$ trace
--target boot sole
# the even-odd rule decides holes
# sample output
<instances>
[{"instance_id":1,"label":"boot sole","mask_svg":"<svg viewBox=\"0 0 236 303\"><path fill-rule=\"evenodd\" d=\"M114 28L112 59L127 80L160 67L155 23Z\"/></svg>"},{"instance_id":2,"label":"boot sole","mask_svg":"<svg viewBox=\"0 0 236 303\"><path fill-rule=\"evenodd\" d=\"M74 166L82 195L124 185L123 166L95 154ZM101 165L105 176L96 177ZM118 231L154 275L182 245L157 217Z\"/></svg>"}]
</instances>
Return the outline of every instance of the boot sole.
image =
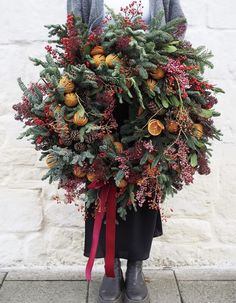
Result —
<instances>
[{"instance_id":1,"label":"boot sole","mask_svg":"<svg viewBox=\"0 0 236 303\"><path fill-rule=\"evenodd\" d=\"M105 300L103 299L99 296L98 295L97 303L123 303L123 291L120 296L115 300Z\"/></svg>"},{"instance_id":2,"label":"boot sole","mask_svg":"<svg viewBox=\"0 0 236 303\"><path fill-rule=\"evenodd\" d=\"M138 300L132 300L128 298L126 294L124 296L124 301L122 302L127 303L150 303L150 300L149 293L144 299L140 300L136 301Z\"/></svg>"}]
</instances>

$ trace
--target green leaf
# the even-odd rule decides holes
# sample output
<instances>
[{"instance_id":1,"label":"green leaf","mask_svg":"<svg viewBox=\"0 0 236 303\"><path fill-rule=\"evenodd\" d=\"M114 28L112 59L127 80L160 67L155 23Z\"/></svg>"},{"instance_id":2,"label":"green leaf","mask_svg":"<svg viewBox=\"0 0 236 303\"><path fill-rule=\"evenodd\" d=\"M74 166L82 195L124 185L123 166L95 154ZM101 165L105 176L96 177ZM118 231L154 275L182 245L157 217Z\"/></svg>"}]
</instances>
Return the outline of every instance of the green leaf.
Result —
<instances>
[{"instance_id":1,"label":"green leaf","mask_svg":"<svg viewBox=\"0 0 236 303\"><path fill-rule=\"evenodd\" d=\"M161 99L162 104L164 108L168 108L169 106L169 104L168 99Z\"/></svg>"},{"instance_id":2,"label":"green leaf","mask_svg":"<svg viewBox=\"0 0 236 303\"><path fill-rule=\"evenodd\" d=\"M204 143L200 142L196 137L192 137L192 140L195 145L196 146L201 149L205 148L206 147Z\"/></svg>"},{"instance_id":3,"label":"green leaf","mask_svg":"<svg viewBox=\"0 0 236 303\"><path fill-rule=\"evenodd\" d=\"M152 168L156 166L160 160L162 156L162 153L159 153L155 158L152 163L151 166Z\"/></svg>"},{"instance_id":4,"label":"green leaf","mask_svg":"<svg viewBox=\"0 0 236 303\"><path fill-rule=\"evenodd\" d=\"M222 89L218 87L214 87L213 90L215 93L224 93L226 92Z\"/></svg>"},{"instance_id":5,"label":"green leaf","mask_svg":"<svg viewBox=\"0 0 236 303\"><path fill-rule=\"evenodd\" d=\"M120 181L122 180L125 174L123 170L119 170L114 179L117 186L119 186Z\"/></svg>"},{"instance_id":6,"label":"green leaf","mask_svg":"<svg viewBox=\"0 0 236 303\"><path fill-rule=\"evenodd\" d=\"M171 95L173 96L170 96L170 100L172 105L178 107L180 105L180 101L178 99L175 95Z\"/></svg>"},{"instance_id":7,"label":"green leaf","mask_svg":"<svg viewBox=\"0 0 236 303\"><path fill-rule=\"evenodd\" d=\"M197 149L193 141L194 137L187 137L187 145L194 150L198 150Z\"/></svg>"},{"instance_id":8,"label":"green leaf","mask_svg":"<svg viewBox=\"0 0 236 303\"><path fill-rule=\"evenodd\" d=\"M136 93L140 106L144 109L145 109L145 107L143 101L143 97L142 93L139 88L137 83L136 82L134 78L130 78L131 82L133 83L133 87Z\"/></svg>"},{"instance_id":9,"label":"green leaf","mask_svg":"<svg viewBox=\"0 0 236 303\"><path fill-rule=\"evenodd\" d=\"M129 196L135 211L137 211L137 207L135 201L134 188L134 184L129 184L128 191L129 189Z\"/></svg>"},{"instance_id":10,"label":"green leaf","mask_svg":"<svg viewBox=\"0 0 236 303\"><path fill-rule=\"evenodd\" d=\"M149 152L145 152L143 156L140 161L140 165L141 165L145 164L148 159L149 155Z\"/></svg>"},{"instance_id":11,"label":"green leaf","mask_svg":"<svg viewBox=\"0 0 236 303\"><path fill-rule=\"evenodd\" d=\"M77 112L80 117L83 117L85 113L85 110L83 106L79 106L79 110L78 108Z\"/></svg>"},{"instance_id":12,"label":"green leaf","mask_svg":"<svg viewBox=\"0 0 236 303\"><path fill-rule=\"evenodd\" d=\"M94 203L97 198L98 195L96 190L90 189L91 190L87 190L86 193L84 200L84 201L86 208L89 208L92 203Z\"/></svg>"},{"instance_id":13,"label":"green leaf","mask_svg":"<svg viewBox=\"0 0 236 303\"><path fill-rule=\"evenodd\" d=\"M168 53L172 53L176 51L178 49L173 45L169 45L165 47L162 49L162 50Z\"/></svg>"},{"instance_id":14,"label":"green leaf","mask_svg":"<svg viewBox=\"0 0 236 303\"><path fill-rule=\"evenodd\" d=\"M201 109L200 113L198 114L202 117L207 118L211 118L213 115L213 110Z\"/></svg>"},{"instance_id":15,"label":"green leaf","mask_svg":"<svg viewBox=\"0 0 236 303\"><path fill-rule=\"evenodd\" d=\"M141 66L139 69L139 75L144 79L148 79L148 74L146 70Z\"/></svg>"},{"instance_id":16,"label":"green leaf","mask_svg":"<svg viewBox=\"0 0 236 303\"><path fill-rule=\"evenodd\" d=\"M18 84L23 92L26 92L27 90L27 88L21 79L22 78L17 78L17 80Z\"/></svg>"},{"instance_id":17,"label":"green leaf","mask_svg":"<svg viewBox=\"0 0 236 303\"><path fill-rule=\"evenodd\" d=\"M194 153L192 155L191 153L190 159L190 163L192 167L196 167L198 163L197 155L198 154Z\"/></svg>"},{"instance_id":18,"label":"green leaf","mask_svg":"<svg viewBox=\"0 0 236 303\"><path fill-rule=\"evenodd\" d=\"M84 51L85 55L89 55L91 50L91 47L89 45L85 45L84 47Z\"/></svg>"}]
</instances>

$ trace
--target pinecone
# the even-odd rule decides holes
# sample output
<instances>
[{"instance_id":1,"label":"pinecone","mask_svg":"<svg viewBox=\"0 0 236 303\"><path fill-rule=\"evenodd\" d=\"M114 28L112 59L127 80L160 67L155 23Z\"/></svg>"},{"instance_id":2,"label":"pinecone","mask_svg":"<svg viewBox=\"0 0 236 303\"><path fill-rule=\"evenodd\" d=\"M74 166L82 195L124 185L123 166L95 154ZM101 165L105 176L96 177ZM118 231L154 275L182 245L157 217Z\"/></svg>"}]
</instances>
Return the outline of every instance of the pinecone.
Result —
<instances>
[{"instance_id":1,"label":"pinecone","mask_svg":"<svg viewBox=\"0 0 236 303\"><path fill-rule=\"evenodd\" d=\"M167 109L162 108L162 109L159 108L154 101L150 101L147 105L148 108L151 112L156 113L158 114L156 115L161 115L165 114L166 110Z\"/></svg>"},{"instance_id":2,"label":"pinecone","mask_svg":"<svg viewBox=\"0 0 236 303\"><path fill-rule=\"evenodd\" d=\"M89 133L84 137L84 141L89 144L93 143L94 141L94 137L93 133Z\"/></svg>"},{"instance_id":3,"label":"pinecone","mask_svg":"<svg viewBox=\"0 0 236 303\"><path fill-rule=\"evenodd\" d=\"M152 112L154 113L158 111L158 107L154 101L150 101L147 105L148 109Z\"/></svg>"},{"instance_id":4,"label":"pinecone","mask_svg":"<svg viewBox=\"0 0 236 303\"><path fill-rule=\"evenodd\" d=\"M75 151L80 152L82 152L86 150L86 145L84 143L78 142L74 144L74 147Z\"/></svg>"},{"instance_id":5,"label":"pinecone","mask_svg":"<svg viewBox=\"0 0 236 303\"><path fill-rule=\"evenodd\" d=\"M70 136L73 141L80 141L80 134L78 130L72 130Z\"/></svg>"},{"instance_id":6,"label":"pinecone","mask_svg":"<svg viewBox=\"0 0 236 303\"><path fill-rule=\"evenodd\" d=\"M126 76L127 78L132 77L132 73L133 74L131 69L125 68L123 65L120 69L120 72Z\"/></svg>"},{"instance_id":7,"label":"pinecone","mask_svg":"<svg viewBox=\"0 0 236 303\"><path fill-rule=\"evenodd\" d=\"M66 134L64 134L62 138L61 138L63 142L63 143L65 146L69 146L72 145L73 141L71 138L70 133Z\"/></svg>"}]
</instances>

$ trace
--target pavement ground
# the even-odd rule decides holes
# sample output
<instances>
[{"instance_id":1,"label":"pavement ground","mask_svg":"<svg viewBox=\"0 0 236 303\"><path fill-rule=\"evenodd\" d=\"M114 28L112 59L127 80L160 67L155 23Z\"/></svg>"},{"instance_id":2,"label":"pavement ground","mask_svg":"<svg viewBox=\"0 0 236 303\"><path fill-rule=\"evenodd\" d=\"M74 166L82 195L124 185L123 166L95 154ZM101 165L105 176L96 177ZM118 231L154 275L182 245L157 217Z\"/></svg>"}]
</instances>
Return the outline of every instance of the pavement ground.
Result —
<instances>
[{"instance_id":1,"label":"pavement ground","mask_svg":"<svg viewBox=\"0 0 236 303\"><path fill-rule=\"evenodd\" d=\"M54 270L48 269L44 270L14 269L10 270L0 269L0 303L95 303L100 283L103 276L103 272L92 272L92 279L89 285L86 280L83 271L73 270ZM151 303L236 303L236 269L228 268L195 268L177 267L179 268L163 267L165 268L151 269L142 268L149 291L151 299ZM122 265L123 272L125 275L125 269Z\"/></svg>"}]
</instances>

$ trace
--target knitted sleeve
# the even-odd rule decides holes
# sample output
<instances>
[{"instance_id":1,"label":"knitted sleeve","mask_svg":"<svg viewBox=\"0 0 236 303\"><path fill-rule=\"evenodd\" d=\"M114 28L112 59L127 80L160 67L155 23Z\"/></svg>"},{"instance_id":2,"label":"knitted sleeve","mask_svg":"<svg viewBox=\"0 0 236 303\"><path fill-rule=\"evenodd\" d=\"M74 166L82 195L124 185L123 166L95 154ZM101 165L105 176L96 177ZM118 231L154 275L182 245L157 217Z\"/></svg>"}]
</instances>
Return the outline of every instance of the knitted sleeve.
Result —
<instances>
[{"instance_id":1,"label":"knitted sleeve","mask_svg":"<svg viewBox=\"0 0 236 303\"><path fill-rule=\"evenodd\" d=\"M67 0L67 12L68 14L72 13L77 16L81 17L84 23L88 24L89 28L89 32L90 31L98 25L100 25L103 18L104 13L104 9L103 2L102 0L96 1L98 0Z\"/></svg>"},{"instance_id":2,"label":"knitted sleeve","mask_svg":"<svg viewBox=\"0 0 236 303\"><path fill-rule=\"evenodd\" d=\"M67 0L67 14L73 13L78 16L82 16L81 1L75 0Z\"/></svg>"},{"instance_id":3,"label":"knitted sleeve","mask_svg":"<svg viewBox=\"0 0 236 303\"><path fill-rule=\"evenodd\" d=\"M178 17L182 17L186 18L181 6L180 1L181 0L170 0L168 13L167 17L167 21L169 21L173 19ZM182 39L184 39L186 33L187 27L187 19L185 25L184 24L180 30L179 38Z\"/></svg>"}]
</instances>

